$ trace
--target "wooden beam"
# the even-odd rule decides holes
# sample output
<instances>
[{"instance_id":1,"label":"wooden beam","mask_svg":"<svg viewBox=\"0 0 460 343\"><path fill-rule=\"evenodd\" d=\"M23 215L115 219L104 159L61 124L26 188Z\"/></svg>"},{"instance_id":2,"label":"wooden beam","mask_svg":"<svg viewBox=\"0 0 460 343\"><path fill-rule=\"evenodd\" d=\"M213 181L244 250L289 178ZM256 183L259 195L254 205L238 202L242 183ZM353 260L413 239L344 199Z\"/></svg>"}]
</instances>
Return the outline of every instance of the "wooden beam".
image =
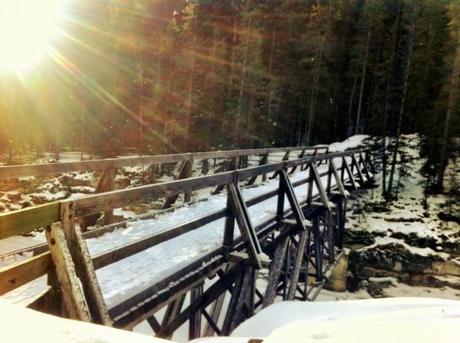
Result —
<instances>
[{"instance_id":1,"label":"wooden beam","mask_svg":"<svg viewBox=\"0 0 460 343\"><path fill-rule=\"evenodd\" d=\"M90 313L88 307L80 281L77 276L72 258L65 239L64 233L59 224L53 224L46 229L46 236L52 259L56 269L56 273L62 294L64 303L70 318L90 322L91 320Z\"/></svg>"},{"instance_id":2,"label":"wooden beam","mask_svg":"<svg viewBox=\"0 0 460 343\"><path fill-rule=\"evenodd\" d=\"M107 326L112 326L112 321L109 316L108 312L96 275L90 254L85 240L79 227L75 223L75 207L73 201L65 201L61 203L61 226L68 244L71 255L75 265L76 272L82 283L83 290L87 300L92 319L97 323Z\"/></svg>"},{"instance_id":3,"label":"wooden beam","mask_svg":"<svg viewBox=\"0 0 460 343\"><path fill-rule=\"evenodd\" d=\"M203 308L202 306L201 308L191 313L189 321L189 340L201 337L201 311ZM203 293L203 283L191 290L190 295L190 303L193 304L199 300Z\"/></svg>"},{"instance_id":4,"label":"wooden beam","mask_svg":"<svg viewBox=\"0 0 460 343\"><path fill-rule=\"evenodd\" d=\"M322 183L321 178L313 162L310 166L310 170L312 171L313 178L315 182L321 201L323 205L326 209L330 210L330 203L327 195L325 191Z\"/></svg>"},{"instance_id":5,"label":"wooden beam","mask_svg":"<svg viewBox=\"0 0 460 343\"><path fill-rule=\"evenodd\" d=\"M246 244L248 253L253 263L258 269L262 268L260 259L259 258L259 254L261 253L261 249L258 240L248 216L247 211L245 207L244 201L241 201L238 189L233 183L227 186L228 192L228 196L230 197L232 209L236 219L242 237Z\"/></svg>"},{"instance_id":6,"label":"wooden beam","mask_svg":"<svg viewBox=\"0 0 460 343\"><path fill-rule=\"evenodd\" d=\"M183 162L180 168L179 174L177 178L179 180L190 178L192 175L193 164L193 160L187 160ZM175 193L177 194L172 195L167 198L163 207L163 209L165 209L169 208L173 205L174 205L178 198L179 194L180 193ZM189 190L185 190L184 195L184 202L189 202L191 199L191 191Z\"/></svg>"},{"instance_id":7,"label":"wooden beam","mask_svg":"<svg viewBox=\"0 0 460 343\"><path fill-rule=\"evenodd\" d=\"M7 293L46 274L52 265L51 257L49 252L46 252L15 264L0 269L0 295Z\"/></svg>"},{"instance_id":8,"label":"wooden beam","mask_svg":"<svg viewBox=\"0 0 460 343\"><path fill-rule=\"evenodd\" d=\"M353 189L357 190L358 188L358 186L355 180L353 173L352 173L348 164L345 157L342 157L342 167L344 171L346 171L347 174L353 188Z\"/></svg>"},{"instance_id":9,"label":"wooden beam","mask_svg":"<svg viewBox=\"0 0 460 343\"><path fill-rule=\"evenodd\" d=\"M287 235L277 246L273 258L270 264L269 272L269 276L263 302L263 308L267 307L273 303L275 299L279 281L287 248L289 238Z\"/></svg>"},{"instance_id":10,"label":"wooden beam","mask_svg":"<svg viewBox=\"0 0 460 343\"><path fill-rule=\"evenodd\" d=\"M299 242L297 246L297 250L294 264L294 268L290 274L289 287L287 295L287 300L294 300L301 268L304 260L305 250L307 240L308 236L308 232L303 231L300 234Z\"/></svg>"},{"instance_id":11,"label":"wooden beam","mask_svg":"<svg viewBox=\"0 0 460 343\"><path fill-rule=\"evenodd\" d=\"M29 208L19 210L0 214L0 240L11 236L29 233L37 229L46 227L52 223L59 221L59 215L60 207L58 202L54 202L48 204L40 205Z\"/></svg>"},{"instance_id":12,"label":"wooden beam","mask_svg":"<svg viewBox=\"0 0 460 343\"><path fill-rule=\"evenodd\" d=\"M346 191L343 185L342 181L335 164L334 159L330 159L330 168L334 177L336 181L336 185L342 197L346 197Z\"/></svg>"}]
</instances>

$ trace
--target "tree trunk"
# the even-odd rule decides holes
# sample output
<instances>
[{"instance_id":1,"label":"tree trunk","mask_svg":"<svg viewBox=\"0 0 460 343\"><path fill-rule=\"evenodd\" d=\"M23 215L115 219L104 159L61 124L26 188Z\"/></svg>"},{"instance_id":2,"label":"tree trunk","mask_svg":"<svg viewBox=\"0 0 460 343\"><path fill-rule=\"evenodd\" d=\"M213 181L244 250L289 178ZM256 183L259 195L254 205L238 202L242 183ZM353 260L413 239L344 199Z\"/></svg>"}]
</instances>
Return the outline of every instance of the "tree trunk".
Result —
<instances>
[{"instance_id":1,"label":"tree trunk","mask_svg":"<svg viewBox=\"0 0 460 343\"><path fill-rule=\"evenodd\" d=\"M416 18L414 18L409 34L408 52L407 54L405 71L404 72L404 81L403 85L401 103L396 130L396 141L393 153L392 160L392 164L389 177L389 183L387 188L388 196L391 197L392 195L392 191L394 175L397 161L397 157L400 144L400 139L402 123L404 115L405 107L407 92L407 88L410 71L412 56L414 40L415 32Z\"/></svg>"},{"instance_id":2,"label":"tree trunk","mask_svg":"<svg viewBox=\"0 0 460 343\"><path fill-rule=\"evenodd\" d=\"M354 133L357 134L359 133L360 122L361 118L362 105L363 103L364 89L366 81L367 65L368 64L369 48L371 35L371 31L369 29L366 42L365 55L362 69L361 78L360 92L359 97L358 107L356 120Z\"/></svg>"},{"instance_id":3,"label":"tree trunk","mask_svg":"<svg viewBox=\"0 0 460 343\"><path fill-rule=\"evenodd\" d=\"M444 122L444 129L441 144L440 165L439 165L437 181L437 186L439 190L443 189L444 174L447 164L448 159L447 156L447 148L449 136L449 123L456 106L458 95L458 83L460 72L460 45L457 41L457 46L453 69L452 70L449 93L449 97L446 116Z\"/></svg>"}]
</instances>

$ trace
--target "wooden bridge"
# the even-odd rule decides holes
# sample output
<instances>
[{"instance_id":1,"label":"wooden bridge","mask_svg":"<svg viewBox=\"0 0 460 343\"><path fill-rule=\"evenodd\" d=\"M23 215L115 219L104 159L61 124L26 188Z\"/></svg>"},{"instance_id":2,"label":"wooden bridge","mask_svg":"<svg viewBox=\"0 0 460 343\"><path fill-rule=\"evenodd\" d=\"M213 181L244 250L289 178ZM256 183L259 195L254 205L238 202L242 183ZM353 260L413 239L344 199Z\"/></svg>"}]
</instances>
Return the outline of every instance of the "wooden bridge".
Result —
<instances>
[{"instance_id":1,"label":"wooden bridge","mask_svg":"<svg viewBox=\"0 0 460 343\"><path fill-rule=\"evenodd\" d=\"M103 170L96 194L74 200L63 200L0 215L0 240L11 236L29 233L40 228L45 228L47 244L27 249L21 252L32 251L34 256L0 270L0 296L46 275L48 286L30 300L29 307L62 316L128 329L147 320L158 337L171 337L176 330L188 321L190 338L214 335L228 335L239 324L260 308L268 306L278 297L288 300L313 300L326 281L328 273L341 252L346 216L346 201L348 192L373 183L373 170L370 151L365 149L330 154L326 146L273 149L258 149L125 158L31 166L0 167L0 179L23 176L53 174L72 171ZM95 271L121 261L129 257L198 229L223 218L225 222L222 242L217 247L115 305L108 308L101 290ZM226 203L221 210L205 214L187 222L150 235L94 256L89 253L86 240L116 229L127 223L110 223L92 230L84 231L86 217L102 213L109 214L115 209L140 200L166 198L166 207L172 206L179 194L184 192L186 201L190 200L190 192L213 187L215 193L226 192ZM113 182L117 168L138 164L155 165L166 163L181 163L178 180L113 191ZM257 178L277 180L277 189L250 199L243 199L242 187L253 184ZM260 223L254 224L248 208L273 198L277 199L277 213ZM203 174L208 174L211 159L224 159L226 170L216 174L190 177L193 161L201 161ZM259 271L266 269L268 276L265 286L258 282ZM248 167L248 159L252 155L259 159L258 166ZM291 182L292 175L300 171L305 173L305 178ZM305 188L306 199L299 199L295 189ZM271 162L270 155L283 153L281 161ZM147 215L136 219L150 218L156 215Z\"/></svg>"}]
</instances>

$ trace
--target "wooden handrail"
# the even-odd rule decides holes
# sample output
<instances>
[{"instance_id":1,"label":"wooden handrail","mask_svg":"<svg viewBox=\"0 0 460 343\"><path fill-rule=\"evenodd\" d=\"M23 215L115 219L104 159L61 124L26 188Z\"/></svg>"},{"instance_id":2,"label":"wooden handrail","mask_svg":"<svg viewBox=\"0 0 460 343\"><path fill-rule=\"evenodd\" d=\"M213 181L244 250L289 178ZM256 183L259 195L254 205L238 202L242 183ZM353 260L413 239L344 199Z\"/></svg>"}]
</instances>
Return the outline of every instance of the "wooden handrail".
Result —
<instances>
[{"instance_id":1,"label":"wooden handrail","mask_svg":"<svg viewBox=\"0 0 460 343\"><path fill-rule=\"evenodd\" d=\"M190 160L201 160L219 158L227 158L254 155L260 155L277 152L298 151L306 150L310 151L321 150L324 154L328 149L328 145L322 145L313 147L304 147L302 146L296 147L253 149L239 150L230 150L203 152L175 154L161 155L151 155L135 157L126 157L102 159L74 162L53 163L30 165L20 165L4 166L0 167L0 179L8 179L20 177L39 176L50 174L56 174L80 171L88 171L105 170L111 168L118 168L136 165L147 165L154 164L175 163Z\"/></svg>"}]
</instances>

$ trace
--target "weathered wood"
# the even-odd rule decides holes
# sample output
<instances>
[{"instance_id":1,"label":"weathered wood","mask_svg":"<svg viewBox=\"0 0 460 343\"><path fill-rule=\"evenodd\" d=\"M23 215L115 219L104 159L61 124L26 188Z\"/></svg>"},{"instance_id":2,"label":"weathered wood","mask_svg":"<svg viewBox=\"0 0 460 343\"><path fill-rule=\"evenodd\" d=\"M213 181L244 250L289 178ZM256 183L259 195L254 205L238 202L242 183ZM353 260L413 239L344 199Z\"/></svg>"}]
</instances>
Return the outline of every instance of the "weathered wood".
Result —
<instances>
[{"instance_id":1,"label":"weathered wood","mask_svg":"<svg viewBox=\"0 0 460 343\"><path fill-rule=\"evenodd\" d=\"M363 184L364 185L366 181L363 175L360 167L356 159L354 154L351 154L352 161L352 165L354 165L356 167L359 179L360 179L361 184Z\"/></svg>"},{"instance_id":2,"label":"weathered wood","mask_svg":"<svg viewBox=\"0 0 460 343\"><path fill-rule=\"evenodd\" d=\"M294 190L288 176L286 171L282 170L280 173L280 177L283 183L283 190L287 196L295 219L297 223L298 227L304 231L308 230L305 225L305 218L295 195Z\"/></svg>"},{"instance_id":3,"label":"weathered wood","mask_svg":"<svg viewBox=\"0 0 460 343\"><path fill-rule=\"evenodd\" d=\"M134 295L113 307L109 309L110 318L114 318L115 326L123 328L130 329L147 318L158 310L172 301L178 298L202 282L206 278L214 274L225 266L224 251L224 247L219 247L201 258L153 285L149 286L142 291Z\"/></svg>"},{"instance_id":4,"label":"weathered wood","mask_svg":"<svg viewBox=\"0 0 460 343\"><path fill-rule=\"evenodd\" d=\"M52 265L50 253L46 252L15 264L0 269L0 296L11 291L46 274Z\"/></svg>"},{"instance_id":5,"label":"weathered wood","mask_svg":"<svg viewBox=\"0 0 460 343\"><path fill-rule=\"evenodd\" d=\"M150 326L155 333L155 334L159 334L157 333L161 332L161 326L160 324L154 315L153 315L148 318L147 317L147 321Z\"/></svg>"},{"instance_id":6,"label":"weathered wood","mask_svg":"<svg viewBox=\"0 0 460 343\"><path fill-rule=\"evenodd\" d=\"M252 226L251 222L246 219L248 218L247 209L245 212L245 207L240 200L239 194L237 187L233 184L229 184L227 188L228 190L228 195L231 200L231 206L237 222L241 235L246 243L248 253L251 258L252 263L259 269L262 267L259 257L261 250L257 237Z\"/></svg>"},{"instance_id":7,"label":"weathered wood","mask_svg":"<svg viewBox=\"0 0 460 343\"><path fill-rule=\"evenodd\" d=\"M204 313L203 313L207 318L207 322L205 325L204 331L203 332L203 336L206 337L213 336L214 332L215 333L220 336L221 331L217 326L216 324L219 320L225 300L226 294L225 292L215 300L213 304L211 309L211 313L207 317L204 311ZM216 325L212 325L213 322Z\"/></svg>"},{"instance_id":8,"label":"weathered wood","mask_svg":"<svg viewBox=\"0 0 460 343\"><path fill-rule=\"evenodd\" d=\"M53 224L46 229L46 236L52 259L56 269L56 273L63 296L63 300L70 318L90 322L91 320L90 313L88 307L80 281L77 276L72 258L68 249L64 234L59 224Z\"/></svg>"},{"instance_id":9,"label":"weathered wood","mask_svg":"<svg viewBox=\"0 0 460 343\"><path fill-rule=\"evenodd\" d=\"M113 323L108 315L108 311L98 282L90 254L85 240L79 227L75 225L75 208L73 202L69 201L61 202L61 226L68 244L75 266L76 272L82 283L83 288L88 304L92 319L96 322L110 327Z\"/></svg>"},{"instance_id":10,"label":"weathered wood","mask_svg":"<svg viewBox=\"0 0 460 343\"><path fill-rule=\"evenodd\" d=\"M120 168L129 166L140 165L175 163L191 160L219 159L230 158L237 156L262 155L272 152L280 152L302 150L311 150L314 148L308 147L289 147L285 148L254 149L238 150L230 150L203 152L145 156L125 158L116 158L100 159L87 161L56 163L30 165L0 166L0 179L8 179L20 177L34 176L38 176L50 174L58 174L72 172L105 170L111 168Z\"/></svg>"},{"instance_id":11,"label":"weathered wood","mask_svg":"<svg viewBox=\"0 0 460 343\"><path fill-rule=\"evenodd\" d=\"M130 189L120 190L112 192L89 196L84 198L75 200L76 212L77 215L91 213L96 213L108 209L122 207L136 201L146 198L159 198L182 192L188 189L193 190L201 189L221 184L227 184L233 181L234 175L232 171L219 174L174 181L152 185L148 185Z\"/></svg>"},{"instance_id":12,"label":"weathered wood","mask_svg":"<svg viewBox=\"0 0 460 343\"><path fill-rule=\"evenodd\" d=\"M334 177L336 181L336 185L342 197L346 197L346 192L344 187L342 181L335 164L334 159L330 159L330 168Z\"/></svg>"},{"instance_id":13,"label":"weathered wood","mask_svg":"<svg viewBox=\"0 0 460 343\"><path fill-rule=\"evenodd\" d=\"M177 178L179 180L190 178L192 176L193 160L187 160L183 162L180 168L179 174ZM177 193L167 198L163 207L165 210L173 205L174 205L178 198L179 194L180 193ZM189 190L185 190L184 195L184 201L188 203L191 199L191 191Z\"/></svg>"},{"instance_id":14,"label":"weathered wood","mask_svg":"<svg viewBox=\"0 0 460 343\"><path fill-rule=\"evenodd\" d=\"M308 232L304 231L300 233L299 243L298 242L296 255L293 269L290 274L289 287L287 295L287 300L294 300L301 268L304 260L305 252L305 248L308 236Z\"/></svg>"},{"instance_id":15,"label":"weathered wood","mask_svg":"<svg viewBox=\"0 0 460 343\"><path fill-rule=\"evenodd\" d=\"M212 285L201 295L185 309L171 322L163 328L159 336L162 337L167 337L189 319L192 313L204 309L214 301L235 282L241 272L240 270L245 268L246 262L241 262L243 263L230 268L222 277L222 278ZM234 287L231 293L235 292L238 287ZM242 280L241 276L238 280Z\"/></svg>"},{"instance_id":16,"label":"weathered wood","mask_svg":"<svg viewBox=\"0 0 460 343\"><path fill-rule=\"evenodd\" d=\"M100 193L107 192L111 191L115 189L115 181L117 170L116 168L109 168L105 170L104 171L98 184L96 188L96 193ZM113 209L111 209L104 212L104 224L109 224L113 222Z\"/></svg>"},{"instance_id":17,"label":"weathered wood","mask_svg":"<svg viewBox=\"0 0 460 343\"><path fill-rule=\"evenodd\" d=\"M199 309L191 313L189 321L189 340L190 340L201 337L201 310L202 308ZM190 295L190 301L192 304L198 301L202 295L203 293L203 284L201 284L195 288L191 290Z\"/></svg>"},{"instance_id":18,"label":"weathered wood","mask_svg":"<svg viewBox=\"0 0 460 343\"><path fill-rule=\"evenodd\" d=\"M319 193L320 198L323 205L326 209L330 209L330 203L327 195L325 191L322 183L321 178L316 168L313 164L310 165L310 169L312 172L313 178L314 180Z\"/></svg>"},{"instance_id":19,"label":"weathered wood","mask_svg":"<svg viewBox=\"0 0 460 343\"><path fill-rule=\"evenodd\" d=\"M2 239L15 235L25 234L37 229L45 227L52 223L59 221L59 212L60 206L58 202L54 202L48 204L40 205L29 208L19 210L0 214L0 239Z\"/></svg>"},{"instance_id":20,"label":"weathered wood","mask_svg":"<svg viewBox=\"0 0 460 343\"><path fill-rule=\"evenodd\" d=\"M93 259L94 268L99 269L111 264L115 263L123 259L162 243L186 233L198 229L203 226L224 217L227 211L225 210L221 210L177 226L145 237L119 247L115 247L96 256Z\"/></svg>"},{"instance_id":21,"label":"weathered wood","mask_svg":"<svg viewBox=\"0 0 460 343\"><path fill-rule=\"evenodd\" d=\"M275 299L278 285L282 270L286 252L289 239L289 237L285 237L277 246L272 260L270 264L269 272L269 276L263 302L263 308L267 307L273 303Z\"/></svg>"},{"instance_id":22,"label":"weathered wood","mask_svg":"<svg viewBox=\"0 0 460 343\"><path fill-rule=\"evenodd\" d=\"M177 316L180 312L183 306L185 300L186 294L184 293L183 295L169 304L168 305L165 313L161 323L161 327L164 327L170 324L174 318L178 317Z\"/></svg>"},{"instance_id":23,"label":"weathered wood","mask_svg":"<svg viewBox=\"0 0 460 343\"><path fill-rule=\"evenodd\" d=\"M354 190L358 189L358 186L356 182L353 174L344 156L342 159L342 168L347 174L352 186ZM343 180L343 176L342 174L342 178Z\"/></svg>"}]
</instances>

